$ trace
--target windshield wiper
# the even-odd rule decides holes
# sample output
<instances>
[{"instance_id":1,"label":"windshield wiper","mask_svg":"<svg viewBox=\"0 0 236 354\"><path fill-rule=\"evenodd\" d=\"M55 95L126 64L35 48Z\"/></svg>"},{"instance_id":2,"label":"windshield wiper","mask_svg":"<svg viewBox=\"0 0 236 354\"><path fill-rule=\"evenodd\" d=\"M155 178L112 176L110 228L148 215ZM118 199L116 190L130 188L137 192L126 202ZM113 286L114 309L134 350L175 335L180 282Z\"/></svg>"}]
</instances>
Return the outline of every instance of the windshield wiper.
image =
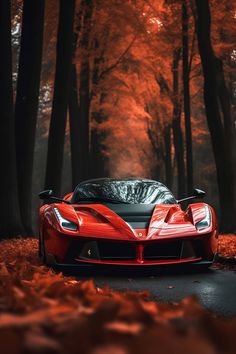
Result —
<instances>
[{"instance_id":1,"label":"windshield wiper","mask_svg":"<svg viewBox=\"0 0 236 354\"><path fill-rule=\"evenodd\" d=\"M132 204L129 202L121 201L109 198L105 198L93 197L89 197L87 198L83 198L78 200L77 203L77 204L85 202L102 202L118 204Z\"/></svg>"}]
</instances>

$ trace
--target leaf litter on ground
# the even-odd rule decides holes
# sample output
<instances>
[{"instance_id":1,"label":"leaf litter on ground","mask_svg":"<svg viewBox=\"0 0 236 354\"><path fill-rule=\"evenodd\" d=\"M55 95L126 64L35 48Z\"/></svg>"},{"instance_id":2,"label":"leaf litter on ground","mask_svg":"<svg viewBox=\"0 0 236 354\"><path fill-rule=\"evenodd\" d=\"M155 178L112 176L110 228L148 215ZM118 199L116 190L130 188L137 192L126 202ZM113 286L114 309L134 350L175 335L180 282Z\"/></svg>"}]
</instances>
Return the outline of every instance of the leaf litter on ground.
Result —
<instances>
[{"instance_id":1,"label":"leaf litter on ground","mask_svg":"<svg viewBox=\"0 0 236 354\"><path fill-rule=\"evenodd\" d=\"M115 292L108 288L97 288L92 280L81 281L55 272L42 264L38 259L37 239L13 239L0 242L0 334L1 352L9 354L28 353L44 353L116 354L155 354L158 350L158 354L175 353L209 354L218 353L235 353L236 343L236 318L221 318L203 308L195 297L188 297L177 303L168 304L152 301L148 292ZM225 257L236 257L236 236L232 235L220 236L219 252ZM174 291L174 287L170 285L169 288Z\"/></svg>"}]
</instances>

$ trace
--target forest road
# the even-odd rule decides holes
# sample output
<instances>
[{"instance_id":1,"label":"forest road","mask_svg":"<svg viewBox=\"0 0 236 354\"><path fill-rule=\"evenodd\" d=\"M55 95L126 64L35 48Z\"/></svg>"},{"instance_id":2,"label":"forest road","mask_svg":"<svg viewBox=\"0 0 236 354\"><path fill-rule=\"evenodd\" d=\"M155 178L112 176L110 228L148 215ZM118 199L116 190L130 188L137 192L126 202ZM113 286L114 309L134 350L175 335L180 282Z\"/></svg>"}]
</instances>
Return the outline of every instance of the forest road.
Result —
<instances>
[{"instance_id":1,"label":"forest road","mask_svg":"<svg viewBox=\"0 0 236 354\"><path fill-rule=\"evenodd\" d=\"M222 270L212 268L206 271L198 272L182 272L165 271L153 272L144 274L142 269L142 274L139 274L141 270L133 271L118 272L117 269L107 271L97 274L84 275L80 274L79 279L93 279L97 287L109 286L111 289L119 291L141 291L148 290L151 294L153 299L162 302L177 302L187 296L196 295L200 302L208 309L221 315L228 316L236 315L236 271Z\"/></svg>"}]
</instances>

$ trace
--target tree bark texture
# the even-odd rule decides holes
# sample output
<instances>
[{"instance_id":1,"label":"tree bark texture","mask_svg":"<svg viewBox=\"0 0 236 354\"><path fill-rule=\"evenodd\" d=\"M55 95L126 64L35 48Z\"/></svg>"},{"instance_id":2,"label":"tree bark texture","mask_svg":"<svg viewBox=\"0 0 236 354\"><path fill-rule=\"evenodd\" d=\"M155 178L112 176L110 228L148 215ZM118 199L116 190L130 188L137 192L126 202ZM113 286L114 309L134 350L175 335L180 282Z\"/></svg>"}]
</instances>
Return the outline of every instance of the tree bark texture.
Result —
<instances>
[{"instance_id":1,"label":"tree bark texture","mask_svg":"<svg viewBox=\"0 0 236 354\"><path fill-rule=\"evenodd\" d=\"M175 151L175 156L177 165L178 191L178 198L185 196L185 171L184 150L184 146L183 135L181 125L181 106L179 96L179 72L180 50L178 49L174 50L172 70L173 74L173 113L172 120L173 140Z\"/></svg>"},{"instance_id":2,"label":"tree bark texture","mask_svg":"<svg viewBox=\"0 0 236 354\"><path fill-rule=\"evenodd\" d=\"M77 74L76 65L72 63L71 82L70 86L69 107L69 114L70 130L71 152L72 175L72 188L74 189L80 180L79 157L80 144L79 135L80 128L79 115L78 91L77 86Z\"/></svg>"},{"instance_id":3,"label":"tree bark texture","mask_svg":"<svg viewBox=\"0 0 236 354\"><path fill-rule=\"evenodd\" d=\"M1 205L0 209L1 213L0 234L0 238L14 237L23 234L24 232L21 221L18 196L18 192L16 172L15 138L14 133L13 95L12 80L12 63L11 40L11 2L7 0L2 0L0 3L0 41L3 49L0 55L0 84L1 128L0 151L0 157L1 171L0 175L1 193Z\"/></svg>"},{"instance_id":4,"label":"tree bark texture","mask_svg":"<svg viewBox=\"0 0 236 354\"><path fill-rule=\"evenodd\" d=\"M84 13L82 30L81 39L81 46L82 56L80 73L79 78L80 82L79 87L79 120L80 124L79 135L79 146L78 157L80 176L80 180L84 180L89 178L90 150L90 83L90 60L89 56L90 40L91 23L93 10L93 0L83 0L81 5L84 9Z\"/></svg>"},{"instance_id":5,"label":"tree bark texture","mask_svg":"<svg viewBox=\"0 0 236 354\"><path fill-rule=\"evenodd\" d=\"M71 152L71 157L72 179L72 188L74 189L77 185L80 179L80 166L79 159L80 143L79 139L80 131L79 103L78 98L78 86L77 69L75 61L76 57L76 51L78 43L80 44L83 13L83 6L80 6L79 11L76 18L75 30L73 34L72 57L73 55L71 70L70 88L68 105L69 111L70 134Z\"/></svg>"},{"instance_id":6,"label":"tree bark texture","mask_svg":"<svg viewBox=\"0 0 236 354\"><path fill-rule=\"evenodd\" d=\"M73 36L73 28L75 4L75 0L60 0L60 9L57 42L57 53L53 100L48 142L47 163L46 167L45 188L53 189L56 194L61 194L61 184L63 164L64 144L68 102L69 96L72 58Z\"/></svg>"},{"instance_id":7,"label":"tree bark texture","mask_svg":"<svg viewBox=\"0 0 236 354\"><path fill-rule=\"evenodd\" d=\"M186 173L187 191L188 195L191 195L193 188L193 167L192 144L192 133L191 120L190 97L190 89L189 66L189 17L188 13L187 0L182 0L182 69L183 91L184 110L185 130L185 135L186 157Z\"/></svg>"},{"instance_id":8,"label":"tree bark texture","mask_svg":"<svg viewBox=\"0 0 236 354\"><path fill-rule=\"evenodd\" d=\"M15 127L16 149L17 173L19 197L20 209L22 219L24 227L29 235L33 234L31 222L31 209L33 164L35 140L35 133L36 129L40 79L43 41L44 19L44 0L24 0L23 9L22 32L21 37L19 63L16 100L15 105Z\"/></svg>"},{"instance_id":9,"label":"tree bark texture","mask_svg":"<svg viewBox=\"0 0 236 354\"><path fill-rule=\"evenodd\" d=\"M212 142L213 150L215 159L217 174L221 215L221 229L225 232L232 232L236 230L236 211L234 189L234 168L235 161L232 160L232 144L231 137L234 130L230 114L229 101L229 95L225 83L222 62L215 55L212 47L210 34L211 22L210 10L208 1L196 0L197 17L197 29L198 43L204 77L204 96L206 115Z\"/></svg>"},{"instance_id":10,"label":"tree bark texture","mask_svg":"<svg viewBox=\"0 0 236 354\"><path fill-rule=\"evenodd\" d=\"M106 147L104 142L106 137L106 133L100 129L99 125L103 123L107 118L104 113L100 107L95 111L91 115L92 125L91 132L90 155L90 169L89 167L90 174L93 178L106 177L108 176L108 160L105 155ZM93 93L96 92L99 83L101 70L101 65L104 60L103 52L97 55L95 54L92 71L92 98L97 94ZM100 97L100 106L105 100L107 95L104 92L99 93ZM98 51L100 45L98 37L94 41L94 46L95 52Z\"/></svg>"},{"instance_id":11,"label":"tree bark texture","mask_svg":"<svg viewBox=\"0 0 236 354\"><path fill-rule=\"evenodd\" d=\"M172 144L171 133L171 126L169 123L164 129L164 143L165 151L164 155L165 169L165 182L168 188L172 190L173 175L172 156L171 148Z\"/></svg>"}]
</instances>

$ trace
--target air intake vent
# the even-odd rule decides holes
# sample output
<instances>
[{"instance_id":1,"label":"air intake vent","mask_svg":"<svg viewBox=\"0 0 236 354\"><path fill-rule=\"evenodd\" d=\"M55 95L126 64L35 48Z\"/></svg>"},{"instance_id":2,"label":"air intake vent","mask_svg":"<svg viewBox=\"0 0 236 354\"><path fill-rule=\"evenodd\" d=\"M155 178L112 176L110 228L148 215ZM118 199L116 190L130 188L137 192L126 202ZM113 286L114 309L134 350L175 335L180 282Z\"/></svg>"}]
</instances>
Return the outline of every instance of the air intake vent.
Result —
<instances>
[{"instance_id":1,"label":"air intake vent","mask_svg":"<svg viewBox=\"0 0 236 354\"><path fill-rule=\"evenodd\" d=\"M130 205L122 204L107 204L106 206L116 213L118 215L132 227L132 228L137 229L143 229L148 228L151 219L155 206L155 204L134 204Z\"/></svg>"}]
</instances>

